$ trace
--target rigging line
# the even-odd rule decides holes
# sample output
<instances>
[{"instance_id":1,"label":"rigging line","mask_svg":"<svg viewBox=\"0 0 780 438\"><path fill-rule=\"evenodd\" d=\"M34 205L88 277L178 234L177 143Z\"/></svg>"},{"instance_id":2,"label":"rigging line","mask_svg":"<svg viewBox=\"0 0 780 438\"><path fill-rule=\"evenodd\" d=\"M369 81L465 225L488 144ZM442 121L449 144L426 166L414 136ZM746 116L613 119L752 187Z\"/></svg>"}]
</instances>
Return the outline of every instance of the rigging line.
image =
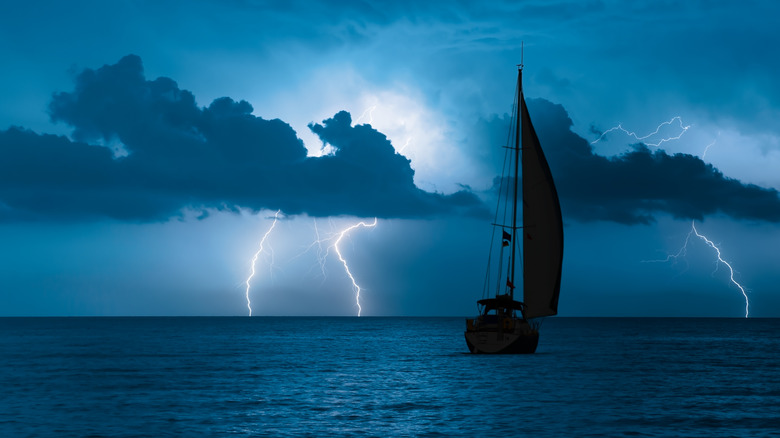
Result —
<instances>
[{"instance_id":1,"label":"rigging line","mask_svg":"<svg viewBox=\"0 0 780 438\"><path fill-rule=\"evenodd\" d=\"M505 154L504 163L502 167L502 174L501 178L502 186L502 190L499 194L499 198L498 202L500 203L501 199L505 199L503 215L502 216L502 223L506 223L508 218L508 214L511 184L511 166L515 151L514 148L505 145ZM519 105L516 95L512 111L512 115L510 121L510 125L507 136L506 145L509 145L514 134L516 122L517 105ZM510 178L505 179L503 175L508 175Z\"/></svg>"},{"instance_id":2,"label":"rigging line","mask_svg":"<svg viewBox=\"0 0 780 438\"><path fill-rule=\"evenodd\" d=\"M509 199L510 181L504 179L504 175L508 175L511 180L511 164L514 157L513 153L515 148L511 147L512 141L516 135L517 115L519 112L518 110L520 103L519 99L521 95L517 91L515 94L511 111L510 123L504 147L505 149L505 154L504 163L502 167L502 187L506 189L506 193L503 194L507 200ZM504 210L502 222L506 222L508 211L508 202L504 204Z\"/></svg>"},{"instance_id":3,"label":"rigging line","mask_svg":"<svg viewBox=\"0 0 780 438\"><path fill-rule=\"evenodd\" d=\"M507 223L509 212L509 202L512 183L510 185L511 177L511 166L514 156L515 151L511 148L507 148L505 154L505 163L502 169L502 178L504 190L500 195L499 201L500 203L502 198L504 201L504 208L502 218L503 223ZM496 279L496 296L500 294L501 289L505 284L502 280L503 265L504 259L503 232L503 226L502 228L502 243L500 257L500 263L498 269L498 276ZM513 117L510 129L509 135L511 138L512 132L512 127L515 125ZM508 179L503 178L503 175L510 175ZM512 240L514 240L514 231L512 235Z\"/></svg>"},{"instance_id":4,"label":"rigging line","mask_svg":"<svg viewBox=\"0 0 780 438\"><path fill-rule=\"evenodd\" d=\"M516 268L517 226L518 195L520 175L519 176L520 154L520 150L522 139L522 133L521 124L523 121L523 108L524 106L522 88L522 67L520 67L518 73L517 92L517 102L515 110L517 114L515 122L515 151L513 163L514 167L513 198L512 207L513 211L512 222L513 231L512 236L510 258L510 271L507 276L511 281L512 286L507 285L510 297L514 298L514 288Z\"/></svg>"},{"instance_id":5,"label":"rigging line","mask_svg":"<svg viewBox=\"0 0 780 438\"><path fill-rule=\"evenodd\" d=\"M499 255L499 263L498 270L499 274L496 289L496 296L499 295L501 284L500 277L501 279L501 272L503 269L503 262L504 252L503 237L502 239L502 243Z\"/></svg>"},{"instance_id":6,"label":"rigging line","mask_svg":"<svg viewBox=\"0 0 780 438\"><path fill-rule=\"evenodd\" d=\"M509 200L517 196L517 176L512 177L511 165L517 161L517 152L516 148L507 148L509 160L502 173L509 176L505 181L506 190L503 196L504 201L504 211L502 223L506 223L509 219L510 210L510 204L514 207L514 203ZM514 226L512 226L511 238L507 263L506 281L502 281L504 277L503 276L504 246L502 237L501 265L499 267L496 288L496 296L498 296L503 288L505 294L507 293L508 281L512 279L514 250L515 250L516 231ZM513 112L513 116L509 131L510 138L517 133L516 122L518 119L514 116L517 112L517 101ZM502 235L504 230L502 226Z\"/></svg>"},{"instance_id":7,"label":"rigging line","mask_svg":"<svg viewBox=\"0 0 780 438\"><path fill-rule=\"evenodd\" d=\"M496 228L498 227L492 227L489 249L488 256L488 260L485 278L485 283L483 286L483 298L489 298L490 282L490 275L492 271L492 253L495 242ZM504 185L503 177L499 181L499 188L496 203L496 208L494 216L494 219L497 223L499 215L503 188L505 184ZM504 163L501 168L504 169L508 160L509 151L505 150ZM502 262L502 255L500 255L499 262ZM502 269L499 264L499 274Z\"/></svg>"},{"instance_id":8,"label":"rigging line","mask_svg":"<svg viewBox=\"0 0 780 438\"><path fill-rule=\"evenodd\" d=\"M508 148L510 161L504 171L509 177L506 182L506 188L503 223L507 223L510 205L510 199L512 199L512 229L507 268L506 280L514 282L514 272L515 266L514 257L517 243L516 222L516 207L518 191L518 182L519 176L517 170L517 165L519 158L518 145L517 140L520 133L520 114L522 94L518 82L518 87L515 94L513 109L510 127L508 134L507 146L514 139L514 147ZM509 287L507 282L501 282L501 270L499 270L499 277L497 287L497 293L503 287L505 291ZM515 170L514 177L512 171L513 164ZM510 290L510 294L514 293Z\"/></svg>"},{"instance_id":9,"label":"rigging line","mask_svg":"<svg viewBox=\"0 0 780 438\"><path fill-rule=\"evenodd\" d=\"M511 160L517 152L517 147L512 148L508 146L512 139L516 135L519 113L520 98L521 95L519 87L515 94L511 113L510 122L505 145L501 147L505 149L504 162L502 166L502 173L499 182L494 220L495 223L501 222L505 223L508 217L511 173L508 166L511 166ZM488 293L490 289L490 278L492 262L492 253L495 242L496 227L492 227L485 281L483 288L483 298L488 298ZM496 292L498 296L502 286L501 277L503 269L503 237L502 240L502 245L499 257L499 265ZM512 232L512 248L514 249L515 241L517 237L516 232ZM503 213L501 210L501 199L505 199ZM509 175L509 179L505 179L503 175ZM498 220L500 211L502 220ZM514 178L518 178L517 174Z\"/></svg>"},{"instance_id":10,"label":"rigging line","mask_svg":"<svg viewBox=\"0 0 780 438\"><path fill-rule=\"evenodd\" d=\"M508 190L508 185L503 177L507 172L507 168L511 155L510 148L504 146L505 151L504 160L502 167L502 175L499 181L499 187L497 192L496 207L494 217L494 222L499 222L498 219L501 209L501 199L509 195L504 193L504 189ZM489 293L491 280L490 275L492 271L492 253L495 240L496 227L492 227L488 257L488 261L485 278L485 283L483 286L483 298L489 298ZM499 279L497 282L496 294L498 294L500 286L500 274L502 270L503 254L503 245L499 260ZM510 131L507 137L507 142L511 139L512 127L514 124L514 115L515 111L513 109L510 125ZM502 222L506 222L507 207L507 203L504 203L504 209Z\"/></svg>"},{"instance_id":11,"label":"rigging line","mask_svg":"<svg viewBox=\"0 0 780 438\"><path fill-rule=\"evenodd\" d=\"M522 225L513 227L509 225L504 225L497 223L491 223L492 226L507 229L514 230L528 228L532 228L536 226L535 224L533 225Z\"/></svg>"}]
</instances>

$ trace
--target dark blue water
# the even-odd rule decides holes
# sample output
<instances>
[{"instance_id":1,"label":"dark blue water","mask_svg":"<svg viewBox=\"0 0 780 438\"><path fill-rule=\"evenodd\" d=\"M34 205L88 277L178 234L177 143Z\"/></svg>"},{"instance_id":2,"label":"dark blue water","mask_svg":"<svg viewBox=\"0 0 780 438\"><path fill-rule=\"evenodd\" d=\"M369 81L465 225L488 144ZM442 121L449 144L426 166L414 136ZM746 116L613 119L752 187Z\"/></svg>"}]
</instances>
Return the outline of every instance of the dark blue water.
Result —
<instances>
[{"instance_id":1,"label":"dark blue water","mask_svg":"<svg viewBox=\"0 0 780 438\"><path fill-rule=\"evenodd\" d=\"M466 354L463 318L0 318L0 436L444 436L521 436L538 437L587 436L778 436L780 425L780 319L670 319L550 318L543 324L538 354L523 356L487 356Z\"/></svg>"}]
</instances>

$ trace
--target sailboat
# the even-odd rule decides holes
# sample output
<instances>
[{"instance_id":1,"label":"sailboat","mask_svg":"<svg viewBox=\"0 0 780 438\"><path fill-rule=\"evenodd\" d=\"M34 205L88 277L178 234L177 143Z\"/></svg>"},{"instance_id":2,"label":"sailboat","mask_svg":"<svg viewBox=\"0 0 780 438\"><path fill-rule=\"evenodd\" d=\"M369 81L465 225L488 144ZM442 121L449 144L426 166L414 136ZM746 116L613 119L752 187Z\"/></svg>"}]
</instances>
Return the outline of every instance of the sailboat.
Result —
<instances>
[{"instance_id":1,"label":"sailboat","mask_svg":"<svg viewBox=\"0 0 780 438\"><path fill-rule=\"evenodd\" d=\"M538 343L541 318L557 314L563 255L563 224L558 196L550 170L530 118L522 90L522 63L518 66L517 87L509 138L513 144L506 147L505 161L494 222L483 298L477 301L479 316L466 320L465 340L471 353L505 354L535 353ZM516 277L516 271L521 271L521 278ZM516 285L522 286L516 293ZM493 256L498 252L498 260Z\"/></svg>"}]
</instances>

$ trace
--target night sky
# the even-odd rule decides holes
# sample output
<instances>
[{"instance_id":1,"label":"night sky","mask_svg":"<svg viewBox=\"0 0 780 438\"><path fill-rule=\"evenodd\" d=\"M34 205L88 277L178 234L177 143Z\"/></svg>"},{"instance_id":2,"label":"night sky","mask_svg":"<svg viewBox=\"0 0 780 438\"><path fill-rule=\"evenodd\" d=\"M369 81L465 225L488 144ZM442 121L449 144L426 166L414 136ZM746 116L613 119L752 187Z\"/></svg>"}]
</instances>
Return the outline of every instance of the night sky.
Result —
<instances>
[{"instance_id":1,"label":"night sky","mask_svg":"<svg viewBox=\"0 0 780 438\"><path fill-rule=\"evenodd\" d=\"M611 1L385 2L139 1L127 2L18 2L0 7L0 265L0 316L112 315L247 315L246 286L252 259L278 210L280 219L263 244L250 291L253 315L357 315L355 293L334 245L343 229L361 221L378 223L342 236L338 249L361 288L362 316L466 316L475 312L485 276L494 188L501 166L523 42L524 90L532 119L555 178L564 216L565 249L559 313L563 316L745 316L745 299L715 251L692 228L716 244L750 299L750 317L780 317L780 123L780 33L775 28L780 9L774 2L625 2Z\"/></svg>"}]
</instances>

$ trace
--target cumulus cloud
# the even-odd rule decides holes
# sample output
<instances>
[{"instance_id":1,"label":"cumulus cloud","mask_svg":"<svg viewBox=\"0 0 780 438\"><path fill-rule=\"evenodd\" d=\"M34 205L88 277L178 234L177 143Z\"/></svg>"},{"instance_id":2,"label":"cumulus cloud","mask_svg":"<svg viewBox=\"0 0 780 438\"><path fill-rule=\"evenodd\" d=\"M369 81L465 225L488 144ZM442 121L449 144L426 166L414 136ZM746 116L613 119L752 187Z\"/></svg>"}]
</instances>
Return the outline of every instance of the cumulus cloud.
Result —
<instances>
[{"instance_id":1,"label":"cumulus cloud","mask_svg":"<svg viewBox=\"0 0 780 438\"><path fill-rule=\"evenodd\" d=\"M529 111L551 167L566 218L582 221L603 220L628 224L651 223L656 213L666 213L678 218L703 219L705 215L724 214L735 219L780 222L780 198L776 190L743 183L725 176L716 168L695 156L684 154L669 154L661 149L650 150L646 145L638 144L630 151L614 157L597 156L588 142L571 131L572 122L564 108L543 99L535 99L528 102Z\"/></svg>"},{"instance_id":2,"label":"cumulus cloud","mask_svg":"<svg viewBox=\"0 0 780 438\"><path fill-rule=\"evenodd\" d=\"M170 78L145 79L141 59L131 54L115 64L82 71L77 77L74 91L55 93L49 107L51 119L72 126L72 140L62 136L42 135L16 126L0 133L0 219L9 220L107 217L138 221L165 220L187 209L280 209L289 214L305 213L315 216L347 215L393 217L421 217L447 213L484 214L482 203L474 194L464 191L448 195L425 192L414 185L410 161L396 153L389 139L368 125L353 126L349 113L341 112L319 124L311 124L309 128L334 149L334 154L311 158L293 129L282 120L267 120L253 115L250 103L225 97L214 100L208 107L198 107L192 93L182 89Z\"/></svg>"},{"instance_id":3,"label":"cumulus cloud","mask_svg":"<svg viewBox=\"0 0 780 438\"><path fill-rule=\"evenodd\" d=\"M388 137L367 125L353 125L350 114L343 111L308 128L333 152L319 157L309 156L301 140L287 122L256 117L249 102L222 97L201 108L192 93L182 89L170 78L145 79L141 58L130 54L115 64L79 73L73 91L54 93L48 110L52 119L72 127L71 138L40 134L16 126L0 132L0 220L113 218L134 221L158 221L181 215L184 210L280 209L289 214L308 214L314 216L346 215L419 218L442 214L485 214L483 203L468 189L448 195L423 191L415 186L411 161L396 152ZM582 221L605 220L628 224L650 223L659 212L682 218L702 219L705 215L722 214L738 219L780 222L780 199L776 190L749 185L723 175L719 170L692 155L668 153L639 144L629 152L613 157L597 156L588 142L571 131L572 122L564 108L542 99L529 100L530 112L554 175L566 219ZM497 141L505 129L506 120L498 118L482 121L473 136ZM496 160L486 154L479 161Z\"/></svg>"}]
</instances>

